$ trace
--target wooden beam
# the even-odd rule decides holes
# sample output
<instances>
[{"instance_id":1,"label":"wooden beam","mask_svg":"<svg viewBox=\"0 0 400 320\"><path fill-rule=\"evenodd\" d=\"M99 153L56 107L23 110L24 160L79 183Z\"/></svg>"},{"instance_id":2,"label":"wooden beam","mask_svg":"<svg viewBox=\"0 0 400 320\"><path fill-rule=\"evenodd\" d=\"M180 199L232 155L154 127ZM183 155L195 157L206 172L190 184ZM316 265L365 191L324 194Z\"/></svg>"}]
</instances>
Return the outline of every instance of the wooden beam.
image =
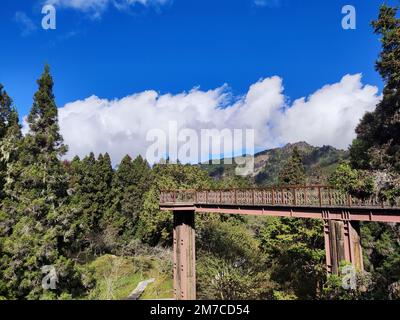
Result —
<instances>
[{"instance_id":1,"label":"wooden beam","mask_svg":"<svg viewBox=\"0 0 400 320\"><path fill-rule=\"evenodd\" d=\"M174 211L173 253L174 257L174 295L176 300L196 300L196 282L195 259L195 213L194 209L189 211Z\"/></svg>"},{"instance_id":2,"label":"wooden beam","mask_svg":"<svg viewBox=\"0 0 400 320\"><path fill-rule=\"evenodd\" d=\"M326 220L324 229L325 235L325 243L327 267L328 273L339 274L340 270L340 263L344 261L352 264L359 272L364 270L360 238L359 229L359 222Z\"/></svg>"}]
</instances>

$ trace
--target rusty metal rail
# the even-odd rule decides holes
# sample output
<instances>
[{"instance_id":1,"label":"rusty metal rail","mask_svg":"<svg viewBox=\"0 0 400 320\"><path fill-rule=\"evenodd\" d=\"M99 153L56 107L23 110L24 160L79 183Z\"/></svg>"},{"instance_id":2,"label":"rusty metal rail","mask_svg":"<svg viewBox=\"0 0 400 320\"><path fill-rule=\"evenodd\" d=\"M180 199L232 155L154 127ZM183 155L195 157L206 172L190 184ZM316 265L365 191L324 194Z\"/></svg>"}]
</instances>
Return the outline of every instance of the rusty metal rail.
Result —
<instances>
[{"instance_id":1,"label":"rusty metal rail","mask_svg":"<svg viewBox=\"0 0 400 320\"><path fill-rule=\"evenodd\" d=\"M394 202L383 201L375 196L363 200L355 198L348 194L328 186L298 186L294 187L278 187L270 188L238 189L202 190L187 190L165 191L161 192L160 199L160 205L192 205L196 204L203 205L219 205L262 206L288 206L293 207L356 208L395 209L400 209L400 197Z\"/></svg>"}]
</instances>

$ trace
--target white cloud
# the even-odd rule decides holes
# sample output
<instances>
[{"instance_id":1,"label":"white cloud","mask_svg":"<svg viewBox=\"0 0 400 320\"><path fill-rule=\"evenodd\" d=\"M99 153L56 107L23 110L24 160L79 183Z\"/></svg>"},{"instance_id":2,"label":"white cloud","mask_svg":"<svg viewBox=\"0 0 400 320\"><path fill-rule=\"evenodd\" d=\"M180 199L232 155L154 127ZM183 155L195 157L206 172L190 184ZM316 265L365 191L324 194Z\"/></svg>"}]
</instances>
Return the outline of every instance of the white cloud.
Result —
<instances>
[{"instance_id":1,"label":"white cloud","mask_svg":"<svg viewBox=\"0 0 400 320\"><path fill-rule=\"evenodd\" d=\"M373 110L380 98L376 87L362 84L360 74L344 76L340 82L326 86L306 98L297 99L289 106L283 92L282 78L275 77L263 79L252 85L245 96L235 98L226 85L213 90L203 91L197 88L178 94L160 94L155 91L146 91L115 100L101 99L95 96L69 103L59 109L60 128L66 142L69 146L68 159L75 155L84 156L91 151L98 153L109 152L114 163L118 163L125 154L133 156L140 154L145 155L150 143L145 141L149 129L160 129L167 133L169 121L177 121L178 129L187 128L199 131L206 128L228 129L240 129L251 128L255 130L255 142L257 148L272 148L289 142L306 141L317 146L328 144L340 148L346 148L355 136L354 129L365 112Z\"/></svg>"},{"instance_id":2,"label":"white cloud","mask_svg":"<svg viewBox=\"0 0 400 320\"><path fill-rule=\"evenodd\" d=\"M273 7L279 7L281 3L281 0L254 0L254 5L261 7L266 7L264 6Z\"/></svg>"},{"instance_id":3,"label":"white cloud","mask_svg":"<svg viewBox=\"0 0 400 320\"><path fill-rule=\"evenodd\" d=\"M355 128L359 122L359 120L366 111L372 111L380 99L377 87L367 85L363 86L361 80L361 74L344 76L339 83L328 85L319 90L307 98L302 98L295 101L290 107L286 107L283 113L280 114L277 124L274 130L274 135L278 136L282 142L291 142L306 141L314 145L319 146L326 144L334 146L339 148L346 149L355 137Z\"/></svg>"},{"instance_id":4,"label":"white cloud","mask_svg":"<svg viewBox=\"0 0 400 320\"><path fill-rule=\"evenodd\" d=\"M14 19L20 27L22 36L26 36L37 30L37 26L34 23L31 18L28 17L26 13L19 11L15 13Z\"/></svg>"},{"instance_id":5,"label":"white cloud","mask_svg":"<svg viewBox=\"0 0 400 320\"><path fill-rule=\"evenodd\" d=\"M125 10L135 6L135 5L150 6L156 6L163 5L171 1L169 0L45 0L45 4L51 4L57 7L64 8L68 8L77 10L93 14L94 17L100 17L105 10L110 6L114 6L116 8L120 10Z\"/></svg>"}]
</instances>

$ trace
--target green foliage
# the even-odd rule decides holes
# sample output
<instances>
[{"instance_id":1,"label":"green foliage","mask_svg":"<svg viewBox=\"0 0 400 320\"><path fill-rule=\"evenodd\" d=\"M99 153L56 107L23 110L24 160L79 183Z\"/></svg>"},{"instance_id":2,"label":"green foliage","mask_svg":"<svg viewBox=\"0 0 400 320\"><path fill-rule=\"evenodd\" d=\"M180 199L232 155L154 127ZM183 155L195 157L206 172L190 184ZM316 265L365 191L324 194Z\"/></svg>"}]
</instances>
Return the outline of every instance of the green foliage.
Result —
<instances>
[{"instance_id":1,"label":"green foliage","mask_svg":"<svg viewBox=\"0 0 400 320\"><path fill-rule=\"evenodd\" d=\"M105 216L103 222L103 227L108 245L110 248L116 245L120 246L128 243L134 235L136 231L138 219L142 212L146 193L148 192L153 179L150 167L147 162L139 155L134 161L127 155L121 162L116 171L112 180L111 199L111 205L105 212Z\"/></svg>"},{"instance_id":2,"label":"green foliage","mask_svg":"<svg viewBox=\"0 0 400 320\"><path fill-rule=\"evenodd\" d=\"M12 101L3 88L3 87L0 83L0 198L1 202L0 211L0 296L10 296L8 285L4 279L4 272L6 272L8 259L4 251L4 243L12 231L12 227L15 223L15 217L11 211L7 209L10 205L10 201L6 197L4 188L8 180L9 181L13 178L10 174L11 168L13 167L18 155L20 145L21 135L20 126L18 122L18 115L15 108L13 106Z\"/></svg>"},{"instance_id":3,"label":"green foliage","mask_svg":"<svg viewBox=\"0 0 400 320\"><path fill-rule=\"evenodd\" d=\"M302 158L302 163L305 169L307 177L307 183L312 184L326 184L327 178L336 167L340 161L348 159L349 155L348 151L340 150L334 148L330 146L314 147L305 142L301 142L293 144L288 144L283 147L268 150L256 153L254 157L255 165L255 172L254 176L249 176L242 179L238 179L235 173L236 165L234 161L230 164L226 164L225 160L233 160L231 159L222 159L220 164L203 164L199 165L202 169L207 171L212 178L218 183L230 185L233 180L243 180L243 185L253 186L255 185L262 186L269 186L279 184L279 174L283 165L290 159L296 147Z\"/></svg>"},{"instance_id":4,"label":"green foliage","mask_svg":"<svg viewBox=\"0 0 400 320\"><path fill-rule=\"evenodd\" d=\"M106 254L83 266L93 277L95 285L85 297L85 299L118 300L126 299L141 281L147 280L151 278L156 278L155 282L147 287L141 298L151 299L172 298L173 294L171 274L172 266L172 260L170 262L171 252L162 249L158 252L151 252L142 245L140 245L144 253L136 252L135 256L117 256Z\"/></svg>"},{"instance_id":5,"label":"green foliage","mask_svg":"<svg viewBox=\"0 0 400 320\"><path fill-rule=\"evenodd\" d=\"M68 244L65 234L70 226L71 218L65 208L67 200L67 177L59 160L66 150L58 130L57 111L52 90L53 83L47 65L44 72L38 81L39 89L35 95L32 110L28 118L30 131L24 138L14 163L7 167L7 181L4 188L7 199L1 203L4 214L13 216L13 223L8 228L7 232L9 236L2 242L2 249L3 253L2 262L4 262L3 277L6 284L6 296L12 298L26 298L33 299L42 297L45 293L41 285L42 275L41 268L46 265L51 265L58 269L59 284L52 294L57 297L65 293L77 295L84 289L81 283L80 275L74 264L65 254Z\"/></svg>"},{"instance_id":6,"label":"green foliage","mask_svg":"<svg viewBox=\"0 0 400 320\"><path fill-rule=\"evenodd\" d=\"M262 244L262 247L269 258L271 274L271 279L279 284L278 288L274 293L274 299L280 299L284 298L291 299L295 298L306 299L312 299L318 296L322 282L324 278L324 241L322 235L322 222L317 220L310 220L283 218L278 218L274 219L269 219L261 226L258 236ZM279 175L279 183L283 185L304 185L306 182L306 172L298 149L295 146L291 156L282 168Z\"/></svg>"},{"instance_id":7,"label":"green foliage","mask_svg":"<svg viewBox=\"0 0 400 320\"><path fill-rule=\"evenodd\" d=\"M143 278L143 275L140 273L137 265L132 258L126 257L119 257L111 255L103 255L90 263L87 267L93 274L93 275L96 280L96 285L90 292L88 296L89 299L102 300L109 300L126 299L129 295ZM142 272L148 274L151 265L148 265Z\"/></svg>"},{"instance_id":8,"label":"green foliage","mask_svg":"<svg viewBox=\"0 0 400 320\"><path fill-rule=\"evenodd\" d=\"M243 224L233 220L223 222L216 220L212 220L201 226L198 231L197 242L198 257L197 270L197 279L198 295L200 299L234 300L235 299L264 299L271 298L272 290L275 284L270 281L268 272L265 269L265 256L263 256L258 242L245 227Z\"/></svg>"},{"instance_id":9,"label":"green foliage","mask_svg":"<svg viewBox=\"0 0 400 320\"><path fill-rule=\"evenodd\" d=\"M228 177L222 180L217 180L212 182L212 187L216 189L240 188L244 189L254 187L254 184L249 177L235 176L233 177Z\"/></svg>"},{"instance_id":10,"label":"green foliage","mask_svg":"<svg viewBox=\"0 0 400 320\"><path fill-rule=\"evenodd\" d=\"M108 154L104 155L100 154L97 161L93 153L81 160L76 156L71 163L65 163L66 170L69 175L69 200L68 211L73 213L73 221L69 234L72 238L69 240L73 243L72 252L85 251L90 254L101 254L105 249L104 239L101 235L101 224L105 211L111 206L111 186L113 175L113 171L110 158Z\"/></svg>"},{"instance_id":11,"label":"green foliage","mask_svg":"<svg viewBox=\"0 0 400 320\"><path fill-rule=\"evenodd\" d=\"M26 136L28 137L27 142L28 145L34 153L32 156L40 152L52 154L58 156L64 155L67 149L59 132L58 118L57 109L53 92L53 86L54 84L52 76L50 74L50 69L48 65L46 65L43 74L37 82L39 89L35 94L32 108L27 120L29 125L30 133Z\"/></svg>"},{"instance_id":12,"label":"green foliage","mask_svg":"<svg viewBox=\"0 0 400 320\"><path fill-rule=\"evenodd\" d=\"M153 174L154 178L153 183L149 190L144 196L143 209L139 217L137 231L137 237L146 243L154 245L159 243L168 244L172 244L172 214L169 212L161 212L159 209L159 198L161 190L196 189L208 188L211 184L211 180L205 171L195 166L178 164L158 164L153 167Z\"/></svg>"},{"instance_id":13,"label":"green foliage","mask_svg":"<svg viewBox=\"0 0 400 320\"><path fill-rule=\"evenodd\" d=\"M7 169L15 160L21 137L21 133L20 126L18 122L18 114L11 99L3 88L3 87L0 83L0 200L4 197L3 191L7 176Z\"/></svg>"},{"instance_id":14,"label":"green foliage","mask_svg":"<svg viewBox=\"0 0 400 320\"><path fill-rule=\"evenodd\" d=\"M22 137L17 113L10 98L0 84L0 299L72 299L76 298L111 299L125 298L141 279L152 277L158 279L143 295L148 298L169 298L172 294L172 264L169 249L160 249L159 245L169 247L172 242L172 213L159 211L159 192L166 189L239 188L270 184L299 185L309 183L324 183L330 173L329 183L360 198L370 196L376 187L382 198L392 199L400 195L400 151L399 98L400 70L399 66L400 20L396 18L396 9L383 5L378 20L373 23L374 31L382 37L382 52L376 66L385 82L383 98L375 111L366 114L357 128L357 136L350 149L351 165L339 161L348 158L348 153L328 146L316 148L303 142L259 153L255 157L255 177L241 178L234 176L235 165L207 165L157 164L152 167L140 156L133 160L127 155L114 171L108 154L100 154L97 159L93 153L82 159L76 157L70 162L60 160L67 150L59 131L56 105L53 90L54 83L47 65L39 80L28 122L30 131ZM400 297L400 232L398 226L370 223L362 225L364 261L368 273L357 275L358 289L346 291L342 288L342 276L332 276L325 282L325 252L321 221L283 218L260 219L225 215L206 214L197 217L197 270L199 299L208 299L383 299ZM55 266L59 281L55 290L44 290L40 284L43 278L42 267L48 265ZM374 180L372 171L384 174L381 182Z\"/></svg>"},{"instance_id":15,"label":"green foliage","mask_svg":"<svg viewBox=\"0 0 400 320\"><path fill-rule=\"evenodd\" d=\"M373 112L367 112L356 129L357 136L350 149L351 164L353 168L360 169L374 170L376 174L375 183L377 188L376 192L382 198L393 202L400 194L400 93L398 89L400 85L400 70L399 66L400 54L400 21L397 17L397 9L384 4L380 8L379 17L372 24L375 33L381 37L382 50L376 65L376 69L380 74L385 84L382 99ZM399 233L398 228L385 224L368 223L362 226L362 243L364 251L364 257L366 268L370 272L375 283L371 294L372 298L383 299L398 297L400 273L399 268L400 262ZM343 183L348 189L369 194L372 188L371 177L371 172L364 172L364 177L360 177L359 171L347 168L341 172Z\"/></svg>"},{"instance_id":16,"label":"green foliage","mask_svg":"<svg viewBox=\"0 0 400 320\"><path fill-rule=\"evenodd\" d=\"M297 148L294 148L292 155L282 168L279 175L279 183L282 185L304 185L306 182L306 178L305 169L302 163L301 157Z\"/></svg>"},{"instance_id":17,"label":"green foliage","mask_svg":"<svg viewBox=\"0 0 400 320\"><path fill-rule=\"evenodd\" d=\"M321 221L309 219L281 218L269 218L260 228L258 236L261 242L261 246L268 257L270 263L271 279L279 284L281 293L302 299L313 299L318 297L322 283L325 277L325 254L323 234L323 225Z\"/></svg>"},{"instance_id":18,"label":"green foliage","mask_svg":"<svg viewBox=\"0 0 400 320\"><path fill-rule=\"evenodd\" d=\"M375 185L373 177L367 172L362 170L352 169L349 163L344 162L339 165L329 178L329 183L331 185L339 190L341 190L345 193L349 193L354 196L359 198L364 199L370 196L374 193L375 189Z\"/></svg>"},{"instance_id":19,"label":"green foliage","mask_svg":"<svg viewBox=\"0 0 400 320\"><path fill-rule=\"evenodd\" d=\"M328 300L366 300L371 299L371 292L373 285L372 280L370 274L363 272L355 272L352 275L349 271L352 266L346 263L342 263L340 266L340 271L339 275L330 275L324 285L321 297L321 299ZM350 279L354 276L354 280Z\"/></svg>"},{"instance_id":20,"label":"green foliage","mask_svg":"<svg viewBox=\"0 0 400 320\"><path fill-rule=\"evenodd\" d=\"M400 225L389 225L381 223L364 223L361 228L363 249L364 251L364 262L366 270L371 274L375 284L373 290L372 296L376 299L386 299L397 292L391 292L400 278Z\"/></svg>"},{"instance_id":21,"label":"green foliage","mask_svg":"<svg viewBox=\"0 0 400 320\"><path fill-rule=\"evenodd\" d=\"M356 130L357 138L351 147L351 156L352 164L358 168L364 169L385 170L394 171L400 174L400 94L398 90L400 83L400 70L398 62L400 59L400 19L396 18L397 12L397 8L390 7L385 4L381 6L378 19L372 23L375 33L381 36L382 51L376 65L376 69L380 74L385 83L383 94L383 98L374 111L366 114L361 121Z\"/></svg>"}]
</instances>

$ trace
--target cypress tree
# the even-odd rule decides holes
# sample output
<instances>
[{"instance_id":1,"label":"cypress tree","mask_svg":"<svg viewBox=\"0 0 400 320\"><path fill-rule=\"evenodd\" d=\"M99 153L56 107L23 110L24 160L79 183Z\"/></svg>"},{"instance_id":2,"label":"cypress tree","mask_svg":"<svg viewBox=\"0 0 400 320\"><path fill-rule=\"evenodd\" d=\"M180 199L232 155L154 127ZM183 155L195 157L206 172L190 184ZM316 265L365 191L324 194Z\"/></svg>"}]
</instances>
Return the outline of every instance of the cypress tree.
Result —
<instances>
[{"instance_id":1,"label":"cypress tree","mask_svg":"<svg viewBox=\"0 0 400 320\"><path fill-rule=\"evenodd\" d=\"M20 125L19 125L17 112L13 104L11 99L0 84L0 198L1 202L0 209L0 297L12 297L12 292L9 291L8 284L5 280L4 273L10 260L3 248L6 238L9 237L12 232L12 228L15 223L15 216L12 210L12 206L6 196L5 191L6 183L12 181L13 177L9 174L10 170L14 165L17 160L21 135Z\"/></svg>"},{"instance_id":2,"label":"cypress tree","mask_svg":"<svg viewBox=\"0 0 400 320\"><path fill-rule=\"evenodd\" d=\"M112 166L111 159L108 153L103 154L105 155L100 154L96 163L95 172L96 170L97 189L96 187L97 195L97 200L100 204L100 211L98 219L99 223L102 219L105 213L111 205L110 200L111 202L111 189L113 177L113 170Z\"/></svg>"},{"instance_id":3,"label":"cypress tree","mask_svg":"<svg viewBox=\"0 0 400 320\"><path fill-rule=\"evenodd\" d=\"M373 31L381 37L382 49L375 68L380 74L384 82L382 99L373 112L369 112L364 115L356 129L357 136L350 148L350 164L344 163L340 164L335 172L331 175L330 182L338 187L360 198L368 198L375 193L381 198L394 203L400 195L400 70L399 66L400 56L400 19L396 18L398 9L385 4L381 6L378 19L372 22ZM371 272L373 286L366 290L371 298L380 299L386 299L391 295L398 295L400 291L392 292L392 288L398 288L400 257L399 230L387 224L369 222L361 225L361 232L363 240L364 263L365 269Z\"/></svg>"},{"instance_id":4,"label":"cypress tree","mask_svg":"<svg viewBox=\"0 0 400 320\"><path fill-rule=\"evenodd\" d=\"M136 223L143 205L144 195L150 188L152 181L151 169L147 161L140 155L132 162L133 176L134 184L129 188L125 192L129 197L127 202L130 204L128 210L125 210L126 214L131 211L131 216L134 222Z\"/></svg>"},{"instance_id":5,"label":"cypress tree","mask_svg":"<svg viewBox=\"0 0 400 320\"><path fill-rule=\"evenodd\" d=\"M350 150L352 163L355 168L363 169L384 170L393 171L400 173L400 72L399 64L400 58L400 19L396 18L397 12L397 8L390 7L385 4L381 6L378 19L372 23L373 28L375 33L381 36L382 50L379 58L376 64L376 69L380 74L385 84L383 92L383 98L374 111L366 113L356 129L357 137L354 141Z\"/></svg>"},{"instance_id":6,"label":"cypress tree","mask_svg":"<svg viewBox=\"0 0 400 320\"><path fill-rule=\"evenodd\" d=\"M71 244L70 249L70 253L73 254L78 253L82 249L84 240L85 232L87 225L85 218L83 214L82 205L82 192L81 187L83 178L82 167L82 162L78 156L75 156L70 163L66 163L65 168L67 172L68 176L68 191L69 197L68 210L73 216L71 227L70 231L68 233L70 236L69 240Z\"/></svg>"},{"instance_id":7,"label":"cypress tree","mask_svg":"<svg viewBox=\"0 0 400 320\"><path fill-rule=\"evenodd\" d=\"M3 139L6 134L7 130L9 126L9 122L11 114L13 113L12 102L11 98L9 97L2 84L0 84L0 139Z\"/></svg>"},{"instance_id":8,"label":"cypress tree","mask_svg":"<svg viewBox=\"0 0 400 320\"><path fill-rule=\"evenodd\" d=\"M11 164L15 160L19 142L21 138L21 130L16 109L13 105L12 99L8 95L0 83L0 199L4 198L3 192L4 186L6 182L7 166Z\"/></svg>"},{"instance_id":9,"label":"cypress tree","mask_svg":"<svg viewBox=\"0 0 400 320\"><path fill-rule=\"evenodd\" d=\"M149 189L151 184L151 170L149 164L140 155L132 161L131 157L127 155L123 158L114 175L112 183L111 199L112 197L111 205L103 222L103 228L110 247L114 247L118 244L123 246L133 239L135 234L139 217L143 207L144 195Z\"/></svg>"},{"instance_id":10,"label":"cypress tree","mask_svg":"<svg viewBox=\"0 0 400 320\"><path fill-rule=\"evenodd\" d=\"M77 244L80 250L84 250L88 248L90 253L97 254L101 252L102 248L99 238L97 234L99 230L99 222L101 215L101 203L98 202L99 198L97 193L98 185L95 154L92 152L80 162L75 162L75 179L74 192L73 196L74 200L72 202L80 222L79 224L81 233L78 238L80 240Z\"/></svg>"},{"instance_id":11,"label":"cypress tree","mask_svg":"<svg viewBox=\"0 0 400 320\"><path fill-rule=\"evenodd\" d=\"M292 154L288 161L284 165L281 170L279 176L279 183L285 185L304 185L306 182L306 176L305 169L302 163L302 159L296 146L293 150Z\"/></svg>"},{"instance_id":12,"label":"cypress tree","mask_svg":"<svg viewBox=\"0 0 400 320\"><path fill-rule=\"evenodd\" d=\"M107 153L104 155L100 154L97 161L93 152L92 152L81 161L78 157L75 157L70 166L70 177L71 199L70 210L75 212L74 231L75 238L74 245L74 251L78 252L82 251L90 255L97 255L103 253L105 248L102 233L103 222L105 214L111 206L111 185L113 177L113 171L110 158Z\"/></svg>"},{"instance_id":13,"label":"cypress tree","mask_svg":"<svg viewBox=\"0 0 400 320\"><path fill-rule=\"evenodd\" d=\"M127 189L133 186L135 181L134 178L134 174L133 165L131 157L127 155L123 158L116 171L113 177L111 195L112 193L112 203L103 221L103 227L105 232L109 234L109 241L111 246L118 242L117 237L121 237L123 235L127 236L127 233L131 235L133 234L133 220L131 214L129 211L130 206L129 202L129 198L127 194Z\"/></svg>"},{"instance_id":14,"label":"cypress tree","mask_svg":"<svg viewBox=\"0 0 400 320\"><path fill-rule=\"evenodd\" d=\"M15 178L7 184L5 190L11 206L7 209L13 211L16 221L11 234L4 242L3 249L8 262L3 275L7 282L10 291L15 298L37 298L44 297L53 298L67 294L76 295L81 288L79 274L75 269L74 263L64 255L69 245L65 234L70 230L71 214L66 210L68 181L66 174L60 160L66 151L58 126L57 109L53 92L53 80L47 65L42 75L37 82L39 87L35 94L32 109L28 117L30 131L23 139L16 163L10 169L8 174ZM45 290L42 286L43 268L55 268L58 278L56 289L52 290Z\"/></svg>"}]
</instances>

